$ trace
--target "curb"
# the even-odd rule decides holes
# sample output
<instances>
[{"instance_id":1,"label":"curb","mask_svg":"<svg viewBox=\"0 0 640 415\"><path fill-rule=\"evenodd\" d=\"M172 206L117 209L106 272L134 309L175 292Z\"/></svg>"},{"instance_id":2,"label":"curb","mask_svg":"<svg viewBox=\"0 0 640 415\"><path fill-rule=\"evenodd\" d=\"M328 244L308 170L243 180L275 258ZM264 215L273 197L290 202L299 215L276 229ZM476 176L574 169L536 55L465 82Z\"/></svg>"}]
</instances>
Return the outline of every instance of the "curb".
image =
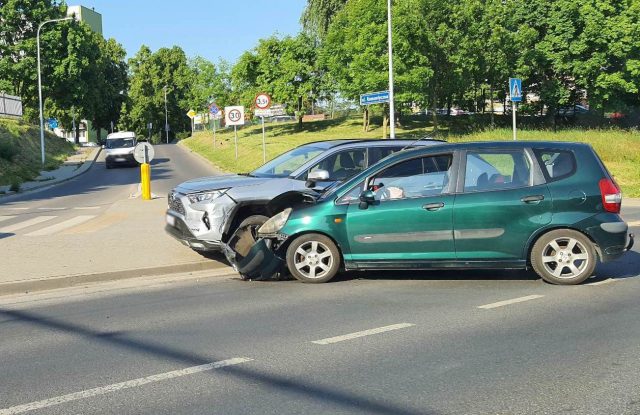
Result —
<instances>
[{"instance_id":1,"label":"curb","mask_svg":"<svg viewBox=\"0 0 640 415\"><path fill-rule=\"evenodd\" d=\"M12 282L4 283L0 283L0 296L27 293L31 292L73 287L89 283L113 281L141 277L158 276L183 272L189 272L204 271L222 268L226 266L213 261L208 261L156 267L107 272L82 275L73 275L41 279ZM233 269L229 267L230 273L234 273Z\"/></svg>"},{"instance_id":2,"label":"curb","mask_svg":"<svg viewBox=\"0 0 640 415\"><path fill-rule=\"evenodd\" d=\"M102 149L99 146L92 160L87 159L74 173L74 174L70 176L63 179L54 179L46 182L41 185L36 186L24 191L19 192L10 194L0 195L0 200L5 200L9 198L23 195L39 191L49 188L76 178L77 177L83 174L91 168L97 159L100 154Z\"/></svg>"}]
</instances>

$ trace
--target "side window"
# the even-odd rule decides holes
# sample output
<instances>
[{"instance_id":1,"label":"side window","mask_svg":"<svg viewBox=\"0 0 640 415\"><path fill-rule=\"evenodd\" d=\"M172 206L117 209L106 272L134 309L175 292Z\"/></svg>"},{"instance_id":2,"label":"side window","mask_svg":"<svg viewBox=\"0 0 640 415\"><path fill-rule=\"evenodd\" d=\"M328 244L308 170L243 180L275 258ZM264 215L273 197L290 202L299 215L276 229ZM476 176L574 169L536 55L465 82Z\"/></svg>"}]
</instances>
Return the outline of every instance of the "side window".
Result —
<instances>
[{"instance_id":1,"label":"side window","mask_svg":"<svg viewBox=\"0 0 640 415\"><path fill-rule=\"evenodd\" d=\"M359 201L360 194L362 193L364 186L364 181L361 181L355 186L346 194L340 198L337 202L339 204L346 203L350 203L355 201Z\"/></svg>"},{"instance_id":2,"label":"side window","mask_svg":"<svg viewBox=\"0 0 640 415\"><path fill-rule=\"evenodd\" d=\"M309 170L311 171L318 170L318 169L325 170L329 173L329 180L334 181L342 181L347 179L364 170L365 166L365 148L358 148L356 149L351 149L338 152L331 155L321 161Z\"/></svg>"},{"instance_id":3,"label":"side window","mask_svg":"<svg viewBox=\"0 0 640 415\"><path fill-rule=\"evenodd\" d=\"M402 149L402 147L372 147L368 149L368 166L371 166L377 163L384 158Z\"/></svg>"},{"instance_id":4,"label":"side window","mask_svg":"<svg viewBox=\"0 0 640 415\"><path fill-rule=\"evenodd\" d=\"M531 185L531 162L523 150L511 150L507 151L494 151L468 152L466 159L466 168L464 188L465 192L485 191L524 187Z\"/></svg>"},{"instance_id":5,"label":"side window","mask_svg":"<svg viewBox=\"0 0 640 415\"><path fill-rule=\"evenodd\" d=\"M533 149L534 153L548 181L555 181L572 175L576 169L576 162L574 154L571 151L561 150Z\"/></svg>"},{"instance_id":6,"label":"side window","mask_svg":"<svg viewBox=\"0 0 640 415\"><path fill-rule=\"evenodd\" d=\"M453 158L452 154L447 154L413 159L396 164L378 173L369 183L369 188L374 191L376 199L382 201L409 198L426 197L448 192L450 172Z\"/></svg>"}]
</instances>

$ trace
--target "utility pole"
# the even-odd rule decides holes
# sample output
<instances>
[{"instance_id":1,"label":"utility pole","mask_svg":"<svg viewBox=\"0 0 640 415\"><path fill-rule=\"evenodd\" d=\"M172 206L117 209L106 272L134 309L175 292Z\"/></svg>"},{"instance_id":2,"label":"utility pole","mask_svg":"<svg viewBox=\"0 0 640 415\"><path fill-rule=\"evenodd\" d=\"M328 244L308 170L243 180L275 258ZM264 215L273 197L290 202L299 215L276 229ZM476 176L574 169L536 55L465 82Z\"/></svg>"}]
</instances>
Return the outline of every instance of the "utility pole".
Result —
<instances>
[{"instance_id":1,"label":"utility pole","mask_svg":"<svg viewBox=\"0 0 640 415\"><path fill-rule=\"evenodd\" d=\"M167 101L167 86L166 84L163 88L164 92L165 106L165 124L166 140L167 145L169 142L169 129L168 120Z\"/></svg>"},{"instance_id":2,"label":"utility pole","mask_svg":"<svg viewBox=\"0 0 640 415\"><path fill-rule=\"evenodd\" d=\"M37 33L37 59L38 81L39 105L40 130L41 148L41 160L43 167L45 164L45 153L44 130L43 105L42 90L41 64L40 41L40 33L42 28L45 24L64 21L70 20L74 20L74 17L67 17L65 18L56 19L48 20L43 22L38 26Z\"/></svg>"},{"instance_id":3,"label":"utility pole","mask_svg":"<svg viewBox=\"0 0 640 415\"><path fill-rule=\"evenodd\" d=\"M392 0L387 0L388 4L388 41L389 73L389 86L390 130L390 139L395 139L395 117L394 94L393 66L393 57L392 34L392 17L391 10Z\"/></svg>"}]
</instances>

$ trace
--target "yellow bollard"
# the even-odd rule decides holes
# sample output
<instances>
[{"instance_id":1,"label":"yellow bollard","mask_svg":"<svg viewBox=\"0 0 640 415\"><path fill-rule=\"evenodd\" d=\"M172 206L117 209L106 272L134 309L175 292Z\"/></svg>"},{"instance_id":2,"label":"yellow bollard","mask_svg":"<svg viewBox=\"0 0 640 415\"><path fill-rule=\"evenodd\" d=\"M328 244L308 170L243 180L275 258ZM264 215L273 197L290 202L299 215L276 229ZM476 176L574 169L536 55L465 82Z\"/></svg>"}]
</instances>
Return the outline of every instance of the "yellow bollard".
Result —
<instances>
[{"instance_id":1,"label":"yellow bollard","mask_svg":"<svg viewBox=\"0 0 640 415\"><path fill-rule=\"evenodd\" d=\"M151 177L151 173L150 164L144 162L141 166L141 180L142 200L151 200L151 185L150 181Z\"/></svg>"}]
</instances>

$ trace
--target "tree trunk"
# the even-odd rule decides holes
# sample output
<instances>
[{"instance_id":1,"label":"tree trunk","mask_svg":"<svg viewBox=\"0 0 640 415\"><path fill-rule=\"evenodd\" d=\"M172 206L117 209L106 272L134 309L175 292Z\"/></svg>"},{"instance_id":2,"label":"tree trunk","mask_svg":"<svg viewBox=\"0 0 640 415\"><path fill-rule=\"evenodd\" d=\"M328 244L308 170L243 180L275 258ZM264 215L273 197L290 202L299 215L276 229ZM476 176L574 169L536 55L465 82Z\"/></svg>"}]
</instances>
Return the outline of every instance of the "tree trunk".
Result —
<instances>
[{"instance_id":1,"label":"tree trunk","mask_svg":"<svg viewBox=\"0 0 640 415\"><path fill-rule=\"evenodd\" d=\"M81 123L79 122L76 126L74 136L74 143L77 145L79 145L79 139L80 127Z\"/></svg>"},{"instance_id":2,"label":"tree trunk","mask_svg":"<svg viewBox=\"0 0 640 415\"><path fill-rule=\"evenodd\" d=\"M387 134L389 119L389 105L385 104L383 114L383 121L382 125L383 129L383 134L382 138L385 139L387 138Z\"/></svg>"},{"instance_id":3,"label":"tree trunk","mask_svg":"<svg viewBox=\"0 0 640 415\"><path fill-rule=\"evenodd\" d=\"M369 130L369 110L368 106L365 106L363 113L363 130L364 132L368 132Z\"/></svg>"},{"instance_id":4,"label":"tree trunk","mask_svg":"<svg viewBox=\"0 0 640 415\"><path fill-rule=\"evenodd\" d=\"M101 140L101 129L100 127L96 127L96 143L99 143ZM97 123L94 123L94 125L97 125Z\"/></svg>"},{"instance_id":5,"label":"tree trunk","mask_svg":"<svg viewBox=\"0 0 640 415\"><path fill-rule=\"evenodd\" d=\"M301 131L303 122L302 120L303 116L302 109L302 96L299 96L298 99L298 127Z\"/></svg>"},{"instance_id":6,"label":"tree trunk","mask_svg":"<svg viewBox=\"0 0 640 415\"><path fill-rule=\"evenodd\" d=\"M434 132L438 130L438 124L437 111L436 106L437 106L435 98L434 98L432 106L433 126L433 130Z\"/></svg>"},{"instance_id":7,"label":"tree trunk","mask_svg":"<svg viewBox=\"0 0 640 415\"><path fill-rule=\"evenodd\" d=\"M493 85L491 83L490 88L490 104L491 116L491 120L490 125L492 130L493 129L495 128L494 111L494 101L493 97L494 97L493 89Z\"/></svg>"}]
</instances>

